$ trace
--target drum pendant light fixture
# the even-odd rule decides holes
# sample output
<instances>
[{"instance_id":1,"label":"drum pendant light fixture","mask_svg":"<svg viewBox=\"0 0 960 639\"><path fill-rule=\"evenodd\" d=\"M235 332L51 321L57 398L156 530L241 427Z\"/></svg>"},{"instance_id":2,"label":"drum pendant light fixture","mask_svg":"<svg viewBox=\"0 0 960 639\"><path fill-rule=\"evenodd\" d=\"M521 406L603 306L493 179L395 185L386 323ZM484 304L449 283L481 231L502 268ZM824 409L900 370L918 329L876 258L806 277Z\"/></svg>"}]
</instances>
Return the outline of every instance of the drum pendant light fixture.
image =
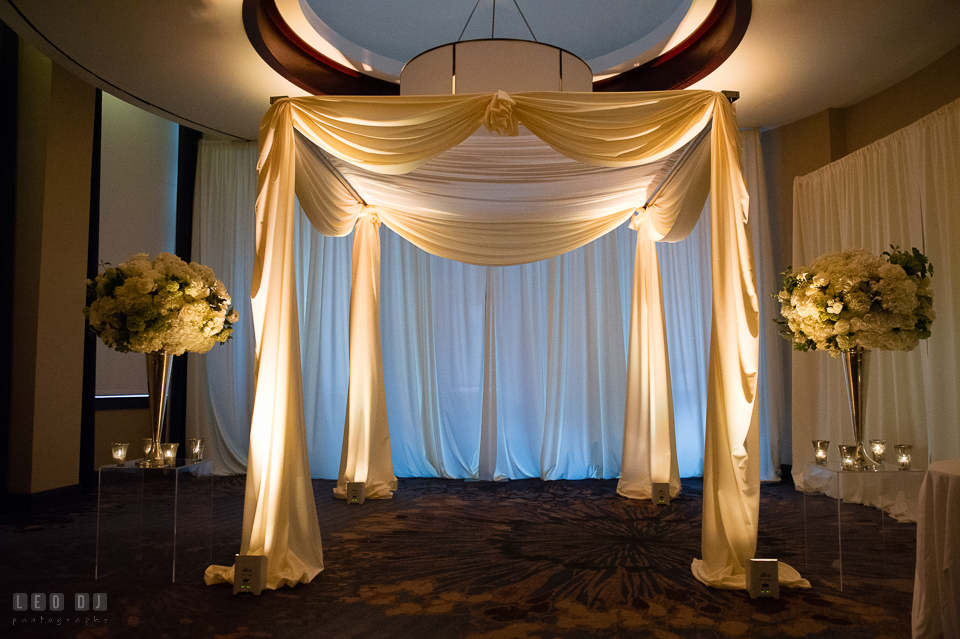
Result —
<instances>
[{"instance_id":1,"label":"drum pendant light fixture","mask_svg":"<svg viewBox=\"0 0 960 639\"><path fill-rule=\"evenodd\" d=\"M439 95L495 92L501 90L508 93L524 91L569 91L592 92L593 76L590 67L576 55L554 46L538 42L527 23L533 41L495 38L496 4L495 0L490 38L454 42L425 51L406 63L400 74L400 95ZM461 34L461 38L473 16L472 12Z\"/></svg>"}]
</instances>

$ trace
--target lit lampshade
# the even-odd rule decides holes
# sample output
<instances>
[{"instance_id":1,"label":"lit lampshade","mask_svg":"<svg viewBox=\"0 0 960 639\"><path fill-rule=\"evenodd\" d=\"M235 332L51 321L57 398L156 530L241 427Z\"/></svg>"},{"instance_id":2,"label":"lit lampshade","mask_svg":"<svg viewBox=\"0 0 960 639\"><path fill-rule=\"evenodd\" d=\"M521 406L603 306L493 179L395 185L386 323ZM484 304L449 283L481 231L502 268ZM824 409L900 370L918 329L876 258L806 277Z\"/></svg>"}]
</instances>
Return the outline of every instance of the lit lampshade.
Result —
<instances>
[{"instance_id":1,"label":"lit lampshade","mask_svg":"<svg viewBox=\"0 0 960 639\"><path fill-rule=\"evenodd\" d=\"M436 47L418 55L404 65L400 77L400 95L445 95L456 94L535 91L562 91L593 92L593 75L589 66L577 56L551 45L532 41L490 38L457 42Z\"/></svg>"}]
</instances>

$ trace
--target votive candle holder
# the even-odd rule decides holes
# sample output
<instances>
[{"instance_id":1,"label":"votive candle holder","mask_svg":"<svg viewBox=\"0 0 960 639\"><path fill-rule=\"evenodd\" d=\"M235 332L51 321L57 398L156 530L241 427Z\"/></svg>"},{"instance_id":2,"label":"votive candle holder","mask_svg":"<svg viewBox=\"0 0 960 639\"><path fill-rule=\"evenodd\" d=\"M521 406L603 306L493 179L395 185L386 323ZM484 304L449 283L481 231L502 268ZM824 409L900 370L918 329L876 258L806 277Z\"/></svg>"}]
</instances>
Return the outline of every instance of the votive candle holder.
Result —
<instances>
[{"instance_id":1,"label":"votive candle holder","mask_svg":"<svg viewBox=\"0 0 960 639\"><path fill-rule=\"evenodd\" d=\"M161 449L165 467L171 467L176 465L176 458L178 443L161 443Z\"/></svg>"},{"instance_id":2,"label":"votive candle holder","mask_svg":"<svg viewBox=\"0 0 960 639\"><path fill-rule=\"evenodd\" d=\"M827 466L829 440L812 440L815 453L815 463L820 466Z\"/></svg>"},{"instance_id":3,"label":"votive candle holder","mask_svg":"<svg viewBox=\"0 0 960 639\"><path fill-rule=\"evenodd\" d=\"M125 464L129 443L111 443L111 453L115 466L122 466Z\"/></svg>"},{"instance_id":4,"label":"votive candle holder","mask_svg":"<svg viewBox=\"0 0 960 639\"><path fill-rule=\"evenodd\" d=\"M897 456L898 466L900 470L911 470L912 454L912 445L905 445L901 444L895 446Z\"/></svg>"},{"instance_id":5,"label":"votive candle holder","mask_svg":"<svg viewBox=\"0 0 960 639\"><path fill-rule=\"evenodd\" d=\"M204 438L192 438L188 440L188 446L187 448L190 459L196 461L202 460L203 453L205 442Z\"/></svg>"},{"instance_id":6,"label":"votive candle holder","mask_svg":"<svg viewBox=\"0 0 960 639\"><path fill-rule=\"evenodd\" d=\"M886 447L885 440L881 439L870 439L869 444L873 460L879 464L885 464L885 453Z\"/></svg>"},{"instance_id":7,"label":"votive candle holder","mask_svg":"<svg viewBox=\"0 0 960 639\"><path fill-rule=\"evenodd\" d=\"M857 446L855 445L838 445L841 459L841 470L856 470L857 468L856 456Z\"/></svg>"}]
</instances>

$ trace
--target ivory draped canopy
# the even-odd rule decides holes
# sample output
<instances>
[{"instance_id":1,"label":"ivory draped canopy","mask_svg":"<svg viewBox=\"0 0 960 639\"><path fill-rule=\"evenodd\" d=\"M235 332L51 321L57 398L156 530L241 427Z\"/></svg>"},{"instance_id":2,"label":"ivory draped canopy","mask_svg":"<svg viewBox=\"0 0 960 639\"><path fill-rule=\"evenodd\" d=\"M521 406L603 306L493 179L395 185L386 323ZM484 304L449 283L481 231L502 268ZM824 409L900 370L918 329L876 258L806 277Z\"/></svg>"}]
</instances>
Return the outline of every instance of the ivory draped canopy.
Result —
<instances>
[{"instance_id":1,"label":"ivory draped canopy","mask_svg":"<svg viewBox=\"0 0 960 639\"><path fill-rule=\"evenodd\" d=\"M321 543L306 457L293 247L294 190L313 225L324 235L343 236L355 229L350 325L350 383L340 474L335 494L343 498L348 481L364 481L367 497L389 497L396 488L390 455L379 333L379 224L384 224L421 249L439 256L482 265L520 264L562 254L598 238L633 217L638 236L628 374L623 466L618 492L632 498L650 497L651 482L669 482L674 495L679 488L659 277L654 240L678 240L693 227L710 190L714 292L709 367L702 544L703 559L693 560L692 571L705 584L723 588L745 588L745 566L756 550L760 480L757 392L759 318L737 128L733 108L723 95L703 90L648 93L535 93L384 97L320 96L277 100L261 122L255 264L251 294L256 335L255 389L241 553L268 555L268 588L309 581L323 569ZM500 166L492 185L457 163L456 151L463 142L466 156L487 154L482 162ZM647 197L687 144L707 130L707 142L686 154L650 202ZM206 583L233 580L233 567L210 566ZM782 583L808 586L791 568L781 565ZM632 168L653 164L654 178L642 178ZM563 196L550 195L572 178L580 181ZM536 176L522 159L535 156L543 168Z\"/></svg>"}]
</instances>

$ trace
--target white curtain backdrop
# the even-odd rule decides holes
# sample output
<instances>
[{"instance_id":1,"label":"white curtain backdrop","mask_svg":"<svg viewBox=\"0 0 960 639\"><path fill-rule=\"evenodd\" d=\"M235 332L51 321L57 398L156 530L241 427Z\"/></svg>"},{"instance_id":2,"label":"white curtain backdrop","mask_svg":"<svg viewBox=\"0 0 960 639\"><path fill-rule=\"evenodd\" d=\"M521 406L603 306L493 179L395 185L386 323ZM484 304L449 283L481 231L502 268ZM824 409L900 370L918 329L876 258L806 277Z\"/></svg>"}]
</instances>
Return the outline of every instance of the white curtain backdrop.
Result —
<instances>
[{"instance_id":1,"label":"white curtain backdrop","mask_svg":"<svg viewBox=\"0 0 960 639\"><path fill-rule=\"evenodd\" d=\"M750 197L749 213L752 223L754 259L756 266L757 294L760 310L760 351L758 389L761 447L761 478L765 481L778 480L780 475L781 455L781 435L789 434L790 404L784 398L784 371L787 364L784 360L781 341L776 324L771 320L779 315L779 303L775 297L780 287L780 275L774 271L773 243L772 236L776 233L769 213L759 129L742 130L744 145L744 177Z\"/></svg>"},{"instance_id":2,"label":"white curtain backdrop","mask_svg":"<svg viewBox=\"0 0 960 639\"><path fill-rule=\"evenodd\" d=\"M299 249L296 263L301 341L301 359L303 366L304 403L311 477L335 479L339 467L349 379L349 318L352 247L353 234L340 238L325 237L319 234L302 215L297 214L295 231L296 243Z\"/></svg>"},{"instance_id":3,"label":"white curtain backdrop","mask_svg":"<svg viewBox=\"0 0 960 639\"><path fill-rule=\"evenodd\" d=\"M960 331L960 192L960 100L897 132L811 174L796 179L794 186L793 265L808 265L821 254L858 246L879 254L892 244L908 249L915 246L928 256L935 268L932 280L936 317L930 338L912 352L871 351L868 356L868 382L865 394L864 438L885 438L888 444L913 444L915 464L924 469L928 461L960 458L960 369L958 335ZM793 473L799 487L803 482L803 462L812 460L811 439L830 439L832 459L836 459L835 444L853 442L841 361L821 352L793 353Z\"/></svg>"},{"instance_id":4,"label":"white curtain backdrop","mask_svg":"<svg viewBox=\"0 0 960 639\"><path fill-rule=\"evenodd\" d=\"M381 228L382 273L381 330L394 466L396 475L491 479L533 477L548 479L611 478L619 476L625 394L626 339L636 236L627 224L613 233L565 255L530 264L506 267L480 267L429 255L385 228ZM321 236L301 216L297 231L302 252L297 275L302 291L301 322L302 353L311 473L316 478L337 478L347 389L348 354L345 344L349 315L349 279L352 237L332 238ZM709 218L705 216L701 226L683 243L657 245L666 266L663 274L671 357L682 363L672 367L682 476L702 475L710 287L709 269ZM495 409L484 422L484 358L489 335L496 374ZM493 442L485 467L481 469L481 440Z\"/></svg>"},{"instance_id":5,"label":"white curtain backdrop","mask_svg":"<svg viewBox=\"0 0 960 639\"><path fill-rule=\"evenodd\" d=\"M615 232L570 253L531 264L505 267L482 267L431 256L384 227L380 228L382 259L381 333L395 475L493 479L531 477L566 479L619 476L622 449L626 354L636 236L626 223ZM194 260L209 265L224 280L242 317L232 341L202 357L190 357L191 385L189 431L205 437L220 474L245 472L252 405L254 341L247 294L252 270L257 145L203 141L199 160L195 222ZM311 476L335 480L339 469L348 384L348 341L352 237L324 237L299 213L296 228L298 294L306 424ZM661 268L680 476L703 476L710 313L710 215L702 215L694 231L681 243L656 243ZM745 179L751 192L755 255L762 301L766 291L769 238L758 138L753 131L744 131ZM762 479L777 480L780 419L761 410ZM490 342L496 369L487 373L496 383L484 421L484 349ZM763 391L766 376L761 375L761 405L780 405ZM761 365L776 375L780 365L766 363L761 345Z\"/></svg>"},{"instance_id":6,"label":"white curtain backdrop","mask_svg":"<svg viewBox=\"0 0 960 639\"><path fill-rule=\"evenodd\" d=\"M250 286L255 255L254 239L255 207L257 182L256 167L258 150L255 142L238 143L202 141L199 149L194 208L192 260L210 267L226 287L241 318L251 318ZM255 337L252 321L241 321L236 326L231 340L203 355L188 355L187 433L191 437L206 438L204 455L214 459L217 474L246 473L253 402Z\"/></svg>"},{"instance_id":7,"label":"white curtain backdrop","mask_svg":"<svg viewBox=\"0 0 960 639\"><path fill-rule=\"evenodd\" d=\"M657 242L656 246L660 265L669 355L677 454L681 477L702 477L704 465L704 446L707 400L707 361L710 344L710 325L712 290L711 278L710 215L702 215L693 232L683 241L676 243ZM710 202L708 198L704 210L709 210Z\"/></svg>"},{"instance_id":8,"label":"white curtain backdrop","mask_svg":"<svg viewBox=\"0 0 960 639\"><path fill-rule=\"evenodd\" d=\"M241 552L269 556L268 588L309 581L324 568L311 486L298 292L312 284L296 274L302 251L295 238L295 189L312 224L326 236L345 236L354 228L349 311L349 362L345 427L335 495L345 496L347 481L365 481L367 497L389 497L397 486L390 440L382 323L397 322L383 302L393 274L382 276L380 223L434 255L487 266L523 264L517 268L485 270L479 447L475 477L607 475L615 456L608 448L616 434L604 423L624 385L624 464L619 493L634 498L649 496L649 482L665 480L664 455L671 456L671 494L680 489L674 430L663 301L654 240L669 239L679 223L690 230L710 187L712 301L705 418L702 559L694 559L690 569L704 584L724 588L745 588L745 563L755 553L762 460L758 395L760 332L755 260L751 249L749 195L743 175L743 148L732 106L719 94L707 92L565 96L500 92L488 95L408 98L404 101L317 97L277 101L264 118L260 136L251 318L256 334L255 381ZM709 156L695 152L659 198L631 195L603 205L605 193L556 203L548 198L533 198L548 211L505 212L532 189L523 185L512 198L478 196L488 204L480 210L433 211L387 198L373 201L350 187L318 149L377 174L398 176L422 167L422 190L434 186L429 160L457 146L479 127L516 137L519 122L568 160L622 171L675 154L709 124ZM612 383L619 371L616 322L597 311L624 297L622 290L611 292L602 254L587 244L619 228L637 211L630 228L638 231L628 341L629 372L620 388ZM421 384L416 407L425 448L439 440L431 417L441 412L435 330L418 330L403 359ZM399 313L432 323L416 288ZM233 566L209 566L205 583L232 582ZM809 587L789 566L781 565L781 583ZM544 281L530 260L555 257ZM535 321L546 299L546 321ZM434 468L448 462L434 454ZM468 373L476 367L457 362Z\"/></svg>"}]
</instances>

